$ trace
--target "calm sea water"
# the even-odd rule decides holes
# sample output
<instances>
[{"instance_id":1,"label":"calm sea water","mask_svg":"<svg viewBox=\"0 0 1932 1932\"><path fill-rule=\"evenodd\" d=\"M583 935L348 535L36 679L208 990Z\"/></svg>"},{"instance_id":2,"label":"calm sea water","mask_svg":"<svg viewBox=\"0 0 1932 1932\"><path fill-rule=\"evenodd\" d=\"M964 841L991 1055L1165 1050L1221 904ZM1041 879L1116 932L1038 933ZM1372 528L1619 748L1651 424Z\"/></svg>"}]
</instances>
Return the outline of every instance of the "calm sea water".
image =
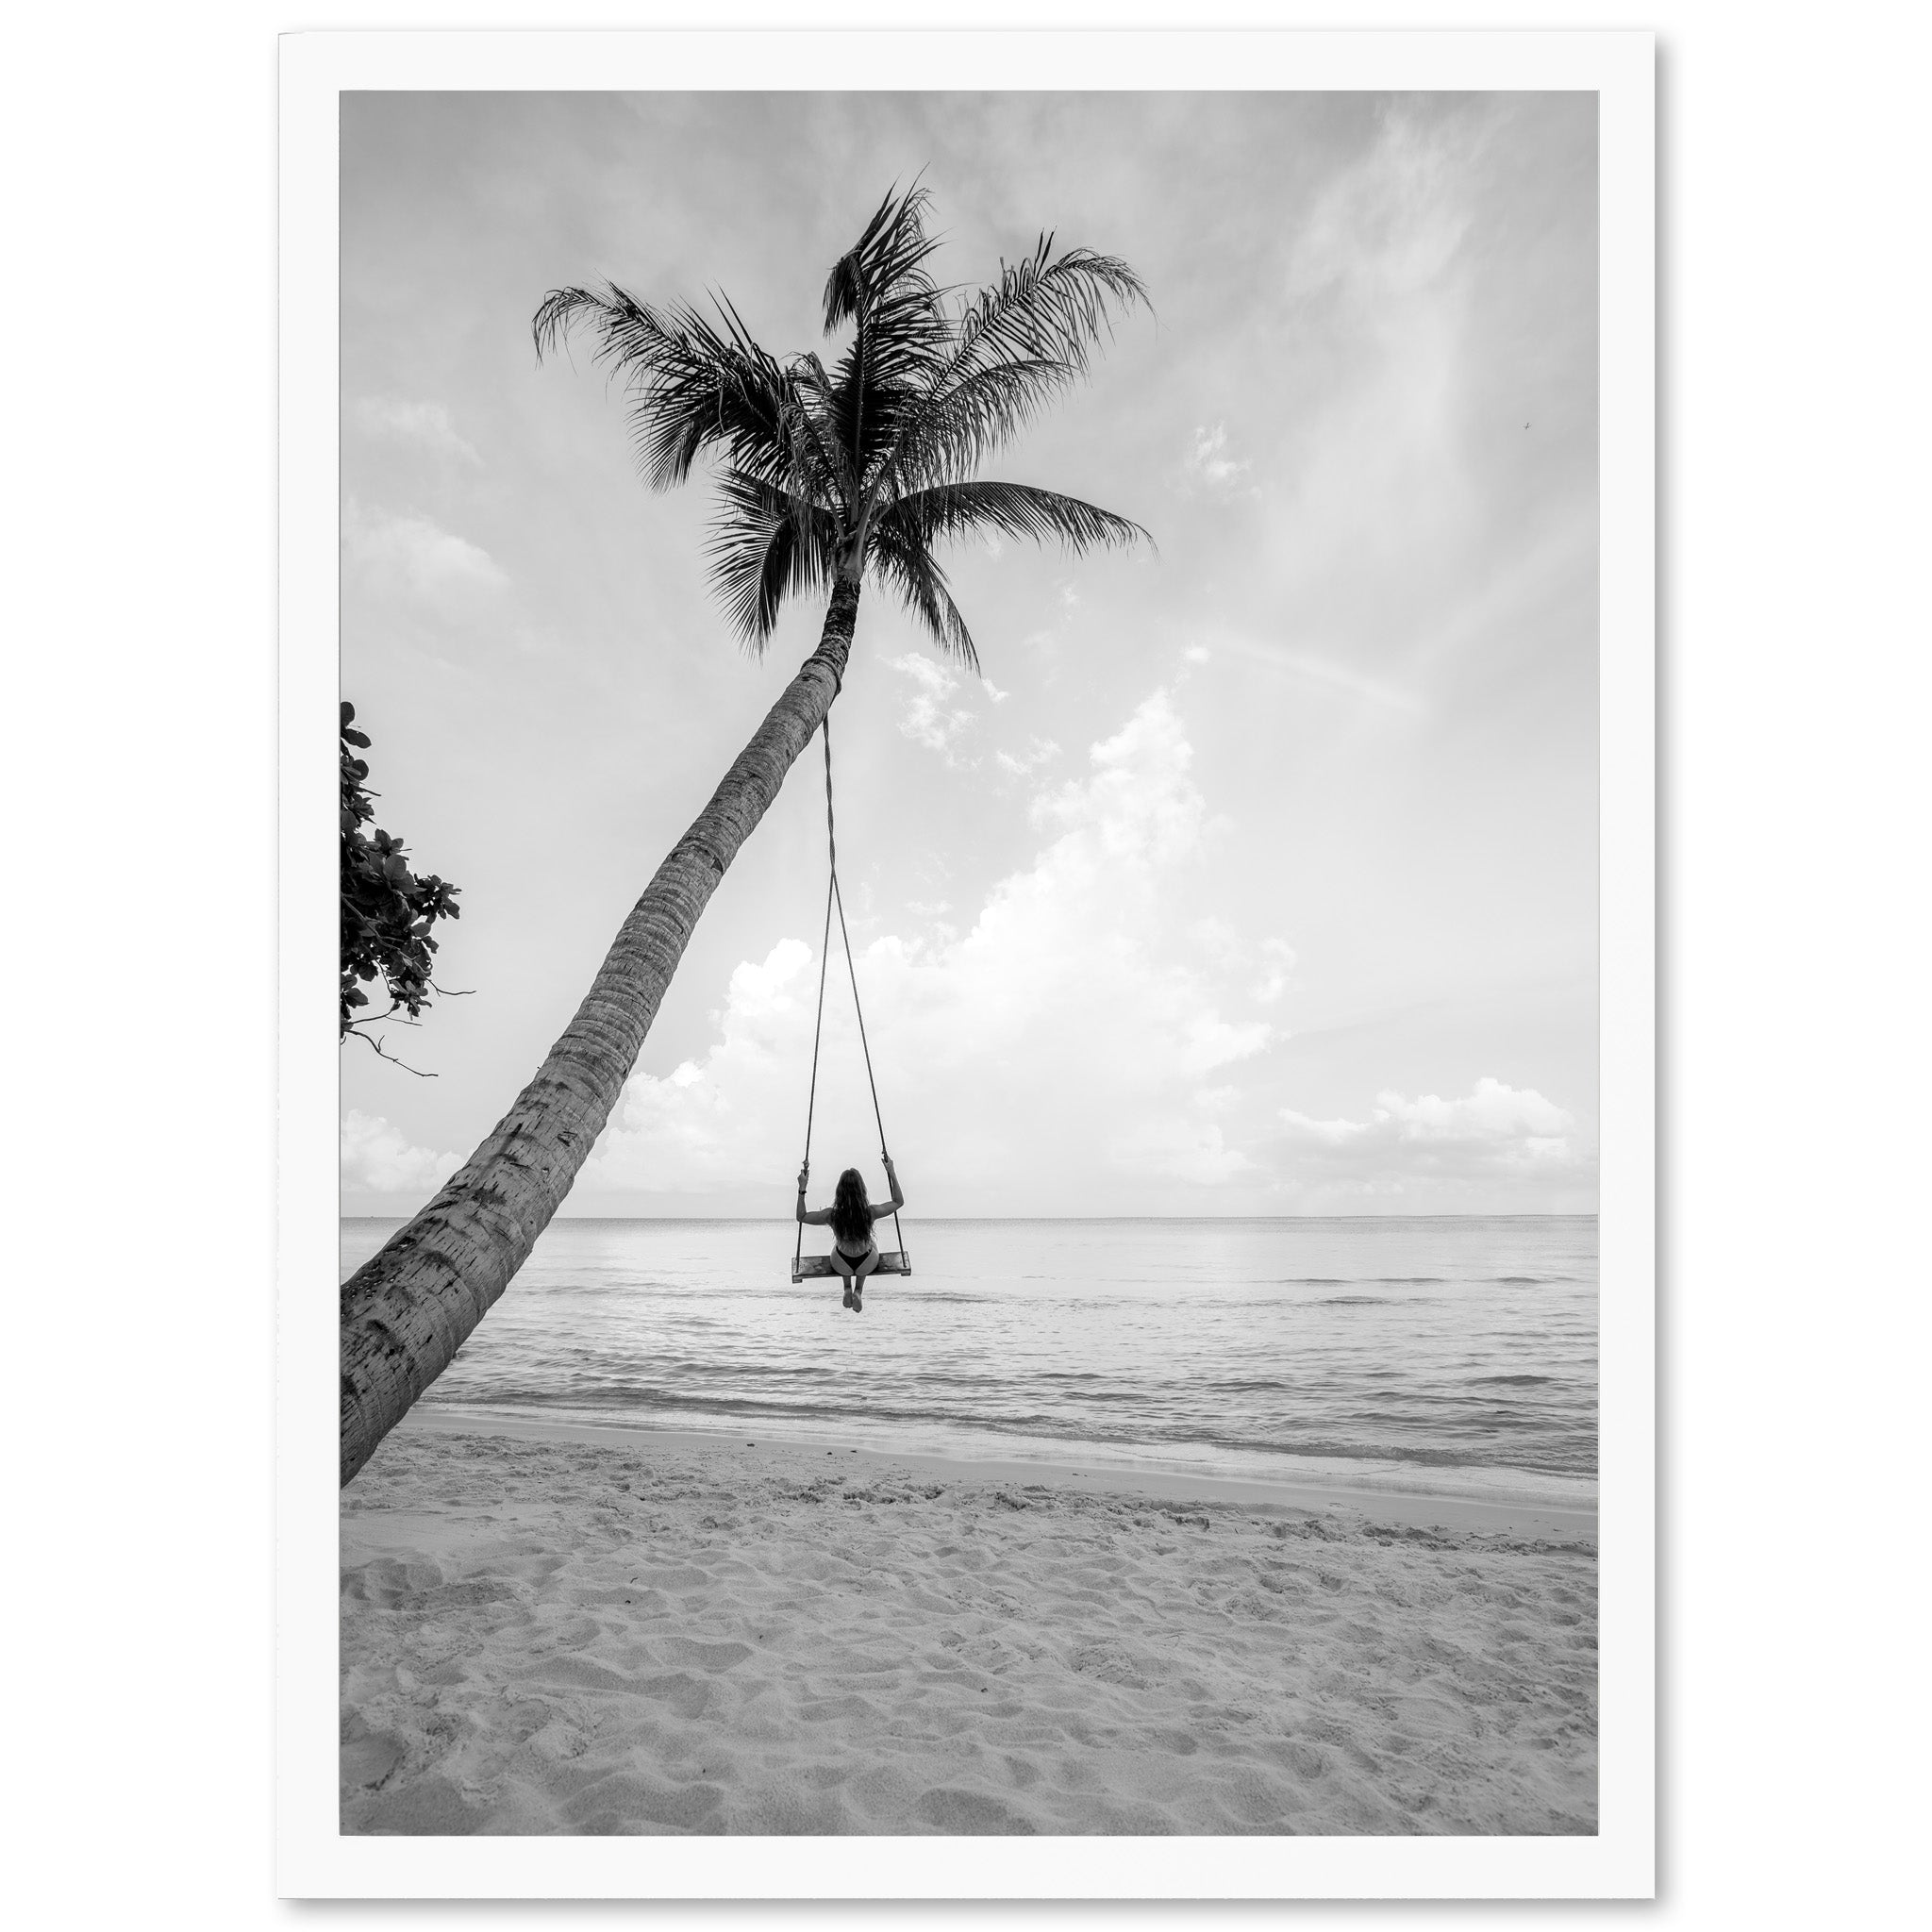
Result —
<instances>
[{"instance_id":1,"label":"calm sea water","mask_svg":"<svg viewBox=\"0 0 1932 1932\"><path fill-rule=\"evenodd\" d=\"M1597 1460L1597 1225L1593 1217L920 1222L906 1226L916 1274L874 1282L862 1316L842 1309L837 1282L789 1283L793 1226L771 1222L558 1219L510 1287L424 1400L439 1407L728 1431L956 1454L1186 1469L1197 1473L1569 1501L1594 1500ZM379 1248L398 1222L355 1219L341 1226L343 1276Z\"/></svg>"}]
</instances>

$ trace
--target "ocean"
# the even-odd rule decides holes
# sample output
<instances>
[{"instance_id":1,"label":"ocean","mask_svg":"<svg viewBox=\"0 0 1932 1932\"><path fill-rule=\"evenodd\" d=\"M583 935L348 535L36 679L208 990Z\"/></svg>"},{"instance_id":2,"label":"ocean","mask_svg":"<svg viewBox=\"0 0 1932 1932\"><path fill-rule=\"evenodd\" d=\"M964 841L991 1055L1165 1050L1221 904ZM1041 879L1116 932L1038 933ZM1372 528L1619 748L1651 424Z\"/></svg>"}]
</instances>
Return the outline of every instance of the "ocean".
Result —
<instances>
[{"instance_id":1,"label":"ocean","mask_svg":"<svg viewBox=\"0 0 1932 1932\"><path fill-rule=\"evenodd\" d=\"M1597 1471L1597 1225L1594 1217L1364 1217L1223 1220L908 1221L913 1276L875 1278L858 1316L842 1309L838 1281L789 1282L794 1226L778 1222L559 1218L547 1229L516 1279L423 1401L447 1410L709 1430L968 1457L996 1457L1469 1496L1593 1504ZM352 1218L341 1224L343 1277L379 1248L400 1222Z\"/></svg>"}]
</instances>

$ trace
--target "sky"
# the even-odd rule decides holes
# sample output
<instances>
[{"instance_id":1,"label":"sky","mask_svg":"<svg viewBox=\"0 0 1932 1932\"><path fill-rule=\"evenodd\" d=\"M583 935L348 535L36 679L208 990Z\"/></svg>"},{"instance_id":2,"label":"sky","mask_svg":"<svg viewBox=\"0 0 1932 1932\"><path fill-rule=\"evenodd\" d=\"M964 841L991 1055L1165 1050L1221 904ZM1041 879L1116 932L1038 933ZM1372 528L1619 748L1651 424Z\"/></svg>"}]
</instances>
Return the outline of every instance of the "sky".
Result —
<instances>
[{"instance_id":1,"label":"sky","mask_svg":"<svg viewBox=\"0 0 1932 1932\"><path fill-rule=\"evenodd\" d=\"M739 647L704 575L708 485L652 493L631 461L621 395L584 355L537 364L529 320L551 288L609 278L647 301L724 294L774 353L820 347L824 277L895 181L931 190L941 280L975 288L1047 231L1130 260L1151 291L1091 376L985 472L1089 498L1146 526L1155 546L1089 557L991 543L943 559L982 659L977 679L936 656L889 593L869 584L832 728L842 883L885 1127L913 1210L939 1215L1576 1212L1595 1208L1597 1140L1597 159L1591 95L344 95L342 125L342 687L366 732L378 822L462 892L437 978L463 991L385 1039L423 1076L342 1046L344 1212L410 1213L499 1119L567 1023L625 913L816 640L823 610L795 605L760 661ZM788 1214L804 1141L826 861L822 756L815 743L719 887L566 1214ZM812 1143L815 1197L851 1162L882 1186L849 990L832 977Z\"/></svg>"}]
</instances>

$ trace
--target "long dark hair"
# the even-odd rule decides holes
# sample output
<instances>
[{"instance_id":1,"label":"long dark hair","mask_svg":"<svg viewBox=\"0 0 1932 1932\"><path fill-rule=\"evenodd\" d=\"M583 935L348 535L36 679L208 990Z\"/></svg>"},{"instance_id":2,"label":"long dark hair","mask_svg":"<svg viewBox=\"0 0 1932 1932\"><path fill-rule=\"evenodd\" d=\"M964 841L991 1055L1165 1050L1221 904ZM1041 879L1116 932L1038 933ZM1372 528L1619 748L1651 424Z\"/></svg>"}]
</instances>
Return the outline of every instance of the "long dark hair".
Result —
<instances>
[{"instance_id":1,"label":"long dark hair","mask_svg":"<svg viewBox=\"0 0 1932 1932\"><path fill-rule=\"evenodd\" d=\"M850 1243L869 1240L873 1224L865 1181L857 1169L848 1168L841 1174L837 1184L831 1211L830 1227L836 1239Z\"/></svg>"}]
</instances>

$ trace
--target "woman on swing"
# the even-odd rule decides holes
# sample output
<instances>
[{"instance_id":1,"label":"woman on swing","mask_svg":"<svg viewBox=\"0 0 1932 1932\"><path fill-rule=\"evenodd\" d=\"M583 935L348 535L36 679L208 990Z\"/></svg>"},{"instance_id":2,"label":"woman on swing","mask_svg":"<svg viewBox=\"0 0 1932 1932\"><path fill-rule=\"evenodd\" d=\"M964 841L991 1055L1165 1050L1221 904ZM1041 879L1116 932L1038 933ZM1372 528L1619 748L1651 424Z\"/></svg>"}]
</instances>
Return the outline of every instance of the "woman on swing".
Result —
<instances>
[{"instance_id":1,"label":"woman on swing","mask_svg":"<svg viewBox=\"0 0 1932 1932\"><path fill-rule=\"evenodd\" d=\"M871 1207L864 1180L856 1168L845 1169L837 1184L831 1208L809 1211L805 1205L809 1161L801 1166L795 1216L799 1224L829 1226L835 1241L828 1259L843 1280L842 1307L862 1313L864 1283L879 1264L880 1255L873 1233L874 1222L896 1212L906 1205L891 1157L881 1153L891 1193L890 1204Z\"/></svg>"}]
</instances>

